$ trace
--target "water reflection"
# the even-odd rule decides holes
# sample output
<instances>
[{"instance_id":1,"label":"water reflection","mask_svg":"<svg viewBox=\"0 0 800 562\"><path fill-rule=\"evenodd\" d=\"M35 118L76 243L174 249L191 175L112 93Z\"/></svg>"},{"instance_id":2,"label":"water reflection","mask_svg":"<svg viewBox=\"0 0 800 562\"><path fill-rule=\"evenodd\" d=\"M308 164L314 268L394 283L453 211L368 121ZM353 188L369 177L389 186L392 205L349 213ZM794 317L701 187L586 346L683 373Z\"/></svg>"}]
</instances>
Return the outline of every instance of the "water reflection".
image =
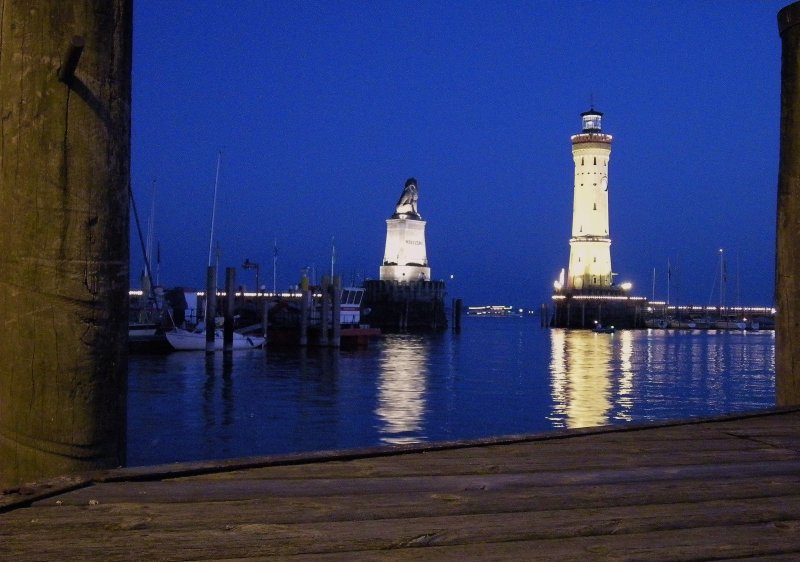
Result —
<instances>
[{"instance_id":1,"label":"water reflection","mask_svg":"<svg viewBox=\"0 0 800 562\"><path fill-rule=\"evenodd\" d=\"M633 416L632 411L635 404L634 389L634 363L633 359L634 349L634 336L632 331L623 331L619 333L620 351L620 375L618 385L618 393L617 402L619 409L614 419L624 422L628 422L633 420Z\"/></svg>"},{"instance_id":2,"label":"water reflection","mask_svg":"<svg viewBox=\"0 0 800 562\"><path fill-rule=\"evenodd\" d=\"M375 411L381 443L396 444L416 442L426 439L422 432L426 402L426 386L429 373L428 358L428 342L421 336L390 336L387 337L379 359L379 372L377 384L377 407Z\"/></svg>"},{"instance_id":3,"label":"water reflection","mask_svg":"<svg viewBox=\"0 0 800 562\"><path fill-rule=\"evenodd\" d=\"M774 405L774 333L754 333L650 331L620 331L612 335L582 331L542 330L536 322L519 319L470 320L458 337L449 332L437 336L387 335L365 349L355 351L314 349L260 350L236 352L228 362L223 354L177 353L161 356L132 356L129 361L128 458L133 465L254 455L341 449L399 443L464 439L651 420L677 419L745 411Z\"/></svg>"},{"instance_id":4,"label":"water reflection","mask_svg":"<svg viewBox=\"0 0 800 562\"><path fill-rule=\"evenodd\" d=\"M232 425L235 417L235 410L232 374L233 370L233 363L230 355L224 354L221 369L216 363L216 355L204 355L205 371L205 381L202 394L203 398L202 407L205 431L210 431L218 425L224 427ZM217 414L217 388L220 384L219 396L221 403L219 407L221 411ZM180 358L181 354L174 354ZM190 354L182 354L185 356Z\"/></svg>"},{"instance_id":5,"label":"water reflection","mask_svg":"<svg viewBox=\"0 0 800 562\"><path fill-rule=\"evenodd\" d=\"M552 329L551 342L551 391L553 399L553 411L550 418L557 426L560 422L564 427L573 428L603 425L608 422L611 405L611 384L609 378L611 367L613 336L608 334L598 334L588 331L569 331Z\"/></svg>"},{"instance_id":6,"label":"water reflection","mask_svg":"<svg viewBox=\"0 0 800 562\"><path fill-rule=\"evenodd\" d=\"M702 332L650 330L644 331L621 331L614 334L596 334L586 331L550 330L550 379L552 408L548 418L555 427L575 428L654 419L679 419L703 413L743 411L774 403L774 333Z\"/></svg>"}]
</instances>

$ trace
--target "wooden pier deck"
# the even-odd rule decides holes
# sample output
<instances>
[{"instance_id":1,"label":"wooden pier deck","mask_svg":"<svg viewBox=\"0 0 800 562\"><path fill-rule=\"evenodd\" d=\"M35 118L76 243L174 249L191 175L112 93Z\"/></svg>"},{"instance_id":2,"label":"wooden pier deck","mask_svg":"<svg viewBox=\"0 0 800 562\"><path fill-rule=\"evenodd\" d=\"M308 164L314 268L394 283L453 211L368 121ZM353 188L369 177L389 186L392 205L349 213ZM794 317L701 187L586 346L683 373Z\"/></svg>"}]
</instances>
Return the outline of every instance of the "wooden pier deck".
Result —
<instances>
[{"instance_id":1,"label":"wooden pier deck","mask_svg":"<svg viewBox=\"0 0 800 562\"><path fill-rule=\"evenodd\" d=\"M785 409L711 420L631 427L570 431L467 443L274 457L117 470L56 480L0 494L0 560L245 560L256 559L339 560L800 560L800 409Z\"/></svg>"}]
</instances>

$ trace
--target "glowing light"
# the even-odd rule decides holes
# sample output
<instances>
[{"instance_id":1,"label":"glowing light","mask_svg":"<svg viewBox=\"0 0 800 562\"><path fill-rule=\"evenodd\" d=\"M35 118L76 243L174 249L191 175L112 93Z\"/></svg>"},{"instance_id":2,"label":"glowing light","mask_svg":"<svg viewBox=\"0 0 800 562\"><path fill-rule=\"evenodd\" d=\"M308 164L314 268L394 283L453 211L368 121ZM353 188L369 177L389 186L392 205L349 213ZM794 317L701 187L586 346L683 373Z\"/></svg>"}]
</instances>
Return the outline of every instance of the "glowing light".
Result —
<instances>
[{"instance_id":1,"label":"glowing light","mask_svg":"<svg viewBox=\"0 0 800 562\"><path fill-rule=\"evenodd\" d=\"M560 272L559 277L554 283L553 285L556 291L560 291L564 286L565 280L565 270L563 267Z\"/></svg>"},{"instance_id":2,"label":"glowing light","mask_svg":"<svg viewBox=\"0 0 800 562\"><path fill-rule=\"evenodd\" d=\"M627 291L631 290L633 285L632 284L631 282L625 282L620 284L620 286L622 290Z\"/></svg>"}]
</instances>

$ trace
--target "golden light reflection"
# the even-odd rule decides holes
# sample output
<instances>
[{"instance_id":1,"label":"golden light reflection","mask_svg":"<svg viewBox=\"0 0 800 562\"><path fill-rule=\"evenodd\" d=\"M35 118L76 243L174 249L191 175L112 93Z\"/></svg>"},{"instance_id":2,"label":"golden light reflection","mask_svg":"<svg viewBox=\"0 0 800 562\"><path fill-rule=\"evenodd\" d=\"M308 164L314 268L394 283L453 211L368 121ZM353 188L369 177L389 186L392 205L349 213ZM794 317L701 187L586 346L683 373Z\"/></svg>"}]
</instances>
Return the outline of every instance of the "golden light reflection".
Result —
<instances>
[{"instance_id":1,"label":"golden light reflection","mask_svg":"<svg viewBox=\"0 0 800 562\"><path fill-rule=\"evenodd\" d=\"M616 415L617 419L623 421L632 421L633 418L631 412L634 405L634 389L633 344L634 336L632 331L624 330L614 334L619 337L620 347L620 376L618 386L618 401L619 411Z\"/></svg>"},{"instance_id":2,"label":"golden light reflection","mask_svg":"<svg viewBox=\"0 0 800 562\"><path fill-rule=\"evenodd\" d=\"M389 444L399 444L419 442L425 437L419 434L423 427L423 418L426 405L426 397L428 370L428 350L423 338L405 341L402 345L388 345L384 347L380 361L380 372L377 383L378 405L375 412L377 418L382 424L379 428L382 442Z\"/></svg>"},{"instance_id":3,"label":"golden light reflection","mask_svg":"<svg viewBox=\"0 0 800 562\"><path fill-rule=\"evenodd\" d=\"M600 334L582 330L567 330L553 329L551 333L551 390L554 404L551 420L568 428L592 427L608 424L611 407L611 384L610 379L613 341L617 334Z\"/></svg>"}]
</instances>

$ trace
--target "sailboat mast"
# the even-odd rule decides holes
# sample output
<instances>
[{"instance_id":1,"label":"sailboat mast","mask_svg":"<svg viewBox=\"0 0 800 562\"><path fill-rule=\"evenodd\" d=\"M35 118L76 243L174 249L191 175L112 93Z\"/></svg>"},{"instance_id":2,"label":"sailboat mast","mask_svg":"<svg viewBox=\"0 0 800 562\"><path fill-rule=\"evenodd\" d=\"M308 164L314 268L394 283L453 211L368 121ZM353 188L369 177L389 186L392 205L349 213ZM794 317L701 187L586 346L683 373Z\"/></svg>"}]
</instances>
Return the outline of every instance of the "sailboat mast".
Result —
<instances>
[{"instance_id":1,"label":"sailboat mast","mask_svg":"<svg viewBox=\"0 0 800 562\"><path fill-rule=\"evenodd\" d=\"M651 300L655 301L655 297L656 277L656 269L657 268L653 267L652 280L652 298Z\"/></svg>"},{"instance_id":2,"label":"sailboat mast","mask_svg":"<svg viewBox=\"0 0 800 562\"><path fill-rule=\"evenodd\" d=\"M276 277L277 259L278 253L277 244L277 240L275 237L273 247L273 295L277 295L276 288Z\"/></svg>"},{"instance_id":3,"label":"sailboat mast","mask_svg":"<svg viewBox=\"0 0 800 562\"><path fill-rule=\"evenodd\" d=\"M334 237L332 237L331 242L331 280L333 279L334 275L335 253L335 244Z\"/></svg>"},{"instance_id":4,"label":"sailboat mast","mask_svg":"<svg viewBox=\"0 0 800 562\"><path fill-rule=\"evenodd\" d=\"M208 258L208 266L212 266L212 253L214 233L214 229L216 205L218 184L219 175L221 159L221 152L219 150L216 171L212 209L210 236Z\"/></svg>"},{"instance_id":5,"label":"sailboat mast","mask_svg":"<svg viewBox=\"0 0 800 562\"><path fill-rule=\"evenodd\" d=\"M154 223L155 203L156 183L156 179L154 178L152 183L150 215L148 219L148 226L146 244L146 253L145 258L148 263L148 268L151 273L152 271L152 255L153 243Z\"/></svg>"},{"instance_id":6,"label":"sailboat mast","mask_svg":"<svg viewBox=\"0 0 800 562\"><path fill-rule=\"evenodd\" d=\"M667 267L667 290L666 301L667 307L668 307L670 300L670 293L671 271L671 265L669 260L668 258Z\"/></svg>"},{"instance_id":7,"label":"sailboat mast","mask_svg":"<svg viewBox=\"0 0 800 562\"><path fill-rule=\"evenodd\" d=\"M719 251L720 259L720 314L722 314L725 302L726 276L724 254L724 249L721 248Z\"/></svg>"}]
</instances>

